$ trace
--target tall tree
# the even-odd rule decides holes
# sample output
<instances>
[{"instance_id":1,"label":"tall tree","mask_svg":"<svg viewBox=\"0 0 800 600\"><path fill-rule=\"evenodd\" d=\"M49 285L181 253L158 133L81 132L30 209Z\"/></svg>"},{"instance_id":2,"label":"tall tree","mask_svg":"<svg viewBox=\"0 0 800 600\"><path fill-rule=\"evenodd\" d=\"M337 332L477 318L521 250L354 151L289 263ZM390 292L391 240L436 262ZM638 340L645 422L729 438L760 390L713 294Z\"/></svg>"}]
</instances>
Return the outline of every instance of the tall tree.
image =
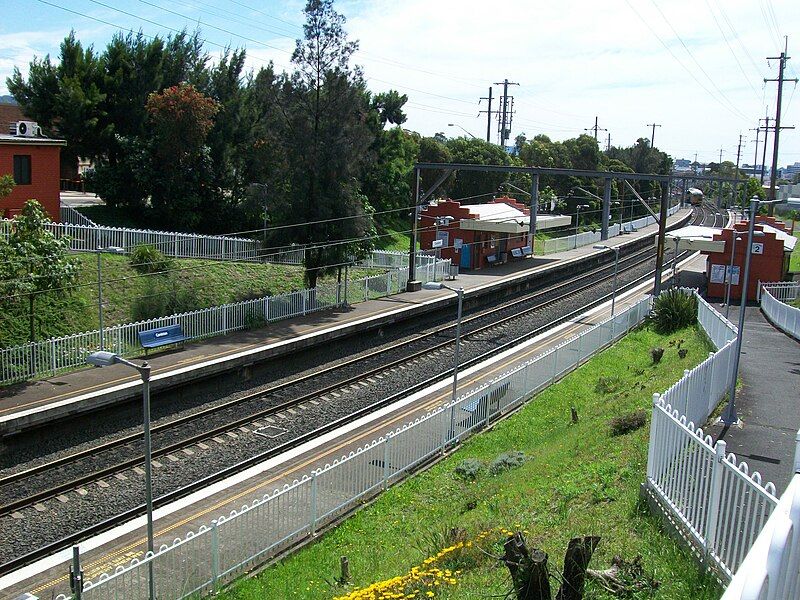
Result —
<instances>
[{"instance_id":1,"label":"tall tree","mask_svg":"<svg viewBox=\"0 0 800 600\"><path fill-rule=\"evenodd\" d=\"M278 98L281 112L281 143L287 156L289 187L288 194L276 195L281 202L272 209L281 222L301 224L293 228L281 230L290 233L292 240L309 246L305 256L305 276L308 286L314 287L319 276L336 269L354 253L365 250L363 243L341 243L345 240L361 240L370 230L370 220L364 213L364 200L358 183L369 160L373 135L368 123L369 107L366 100L365 85L360 69L350 67L350 60L358 44L348 40L344 28L345 18L334 10L332 0L309 0L305 8L304 39L298 40L292 58L297 70L289 77L285 78Z\"/></svg>"}]
</instances>

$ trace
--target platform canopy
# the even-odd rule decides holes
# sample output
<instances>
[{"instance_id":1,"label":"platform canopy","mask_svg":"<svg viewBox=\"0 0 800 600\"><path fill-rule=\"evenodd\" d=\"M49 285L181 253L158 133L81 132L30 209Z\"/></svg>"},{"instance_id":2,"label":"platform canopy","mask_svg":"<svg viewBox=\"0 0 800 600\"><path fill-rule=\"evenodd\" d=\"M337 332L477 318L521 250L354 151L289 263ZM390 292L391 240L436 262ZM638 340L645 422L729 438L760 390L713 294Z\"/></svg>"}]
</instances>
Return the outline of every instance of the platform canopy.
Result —
<instances>
[{"instance_id":1,"label":"platform canopy","mask_svg":"<svg viewBox=\"0 0 800 600\"><path fill-rule=\"evenodd\" d=\"M756 224L761 226L764 232L774 233L777 239L782 241L784 245L784 252L791 253L794 249L798 239L793 235L780 229L774 227L765 223L756 222Z\"/></svg>"},{"instance_id":2,"label":"platform canopy","mask_svg":"<svg viewBox=\"0 0 800 600\"><path fill-rule=\"evenodd\" d=\"M461 219L460 228L464 230L518 234L529 232L529 216L520 210L508 204L498 202L494 203L467 205L460 205L464 208L469 210L471 214L478 215L473 219ZM570 225L572 217L561 215L549 215L537 214L536 223L537 230L547 229Z\"/></svg>"},{"instance_id":3,"label":"platform canopy","mask_svg":"<svg viewBox=\"0 0 800 600\"><path fill-rule=\"evenodd\" d=\"M722 230L721 228L694 225L691 225L667 232L665 236L667 243L674 246L675 240L678 240L678 250L700 251L711 252L724 252L724 241L714 241L713 236L721 234Z\"/></svg>"}]
</instances>

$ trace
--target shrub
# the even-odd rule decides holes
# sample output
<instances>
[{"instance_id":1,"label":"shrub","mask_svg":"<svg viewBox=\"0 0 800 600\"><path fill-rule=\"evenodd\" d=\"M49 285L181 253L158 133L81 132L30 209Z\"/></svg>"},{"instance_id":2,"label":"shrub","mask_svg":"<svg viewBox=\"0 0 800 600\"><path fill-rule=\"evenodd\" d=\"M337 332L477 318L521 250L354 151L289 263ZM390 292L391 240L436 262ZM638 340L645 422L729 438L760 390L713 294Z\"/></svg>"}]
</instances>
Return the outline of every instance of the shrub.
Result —
<instances>
[{"instance_id":1,"label":"shrub","mask_svg":"<svg viewBox=\"0 0 800 600\"><path fill-rule=\"evenodd\" d=\"M600 376L595 386L595 393L606 395L617 391L621 384L621 378L616 376Z\"/></svg>"},{"instance_id":2,"label":"shrub","mask_svg":"<svg viewBox=\"0 0 800 600\"><path fill-rule=\"evenodd\" d=\"M473 458L468 458L463 460L455 467L454 471L455 475L462 479L469 481L474 481L484 467L483 461Z\"/></svg>"},{"instance_id":3,"label":"shrub","mask_svg":"<svg viewBox=\"0 0 800 600\"><path fill-rule=\"evenodd\" d=\"M652 364L658 364L661 360L663 356L664 352L664 348L658 347L654 348L651 348L650 353L652 360Z\"/></svg>"},{"instance_id":4,"label":"shrub","mask_svg":"<svg viewBox=\"0 0 800 600\"><path fill-rule=\"evenodd\" d=\"M525 454L520 451L512 451L507 453L503 453L493 460L489 467L489 473L492 475L497 475L507 470L521 466L525 460Z\"/></svg>"},{"instance_id":5,"label":"shrub","mask_svg":"<svg viewBox=\"0 0 800 600\"><path fill-rule=\"evenodd\" d=\"M645 425L647 421L647 415L646 411L642 409L637 409L639 410L616 417L610 421L611 435L616 436L622 435L638 429Z\"/></svg>"},{"instance_id":6,"label":"shrub","mask_svg":"<svg viewBox=\"0 0 800 600\"><path fill-rule=\"evenodd\" d=\"M694 324L697 319L697 298L693 295L686 294L678 290L672 289L659 295L654 302L654 307L650 317L656 333L669 334L680 329Z\"/></svg>"},{"instance_id":7,"label":"shrub","mask_svg":"<svg viewBox=\"0 0 800 600\"><path fill-rule=\"evenodd\" d=\"M131 253L130 258L132 268L141 274L147 274L166 271L172 267L173 261L168 258L154 246L145 244L136 246Z\"/></svg>"},{"instance_id":8,"label":"shrub","mask_svg":"<svg viewBox=\"0 0 800 600\"><path fill-rule=\"evenodd\" d=\"M175 277L146 277L143 293L132 302L131 309L131 315L134 321L138 321L185 312L201 308L198 296L198 289L196 283L179 282Z\"/></svg>"}]
</instances>

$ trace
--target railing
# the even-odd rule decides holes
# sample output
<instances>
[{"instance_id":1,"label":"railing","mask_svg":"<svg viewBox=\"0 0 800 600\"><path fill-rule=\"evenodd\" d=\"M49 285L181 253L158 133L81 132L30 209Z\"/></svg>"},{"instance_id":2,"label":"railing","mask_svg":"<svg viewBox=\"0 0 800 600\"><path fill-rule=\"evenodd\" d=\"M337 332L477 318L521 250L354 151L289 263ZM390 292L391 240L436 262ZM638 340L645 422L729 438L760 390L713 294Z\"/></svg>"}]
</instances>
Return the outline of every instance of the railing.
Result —
<instances>
[{"instance_id":1,"label":"railing","mask_svg":"<svg viewBox=\"0 0 800 600\"><path fill-rule=\"evenodd\" d=\"M98 225L81 213L70 206L60 205L60 222L63 224L69 224L82 225L90 227L98 227Z\"/></svg>"},{"instance_id":2,"label":"railing","mask_svg":"<svg viewBox=\"0 0 800 600\"><path fill-rule=\"evenodd\" d=\"M256 500L251 504L220 518L151 554L86 583L82 596L84 600L104 598L145 598L148 594L149 571L152 565L157 596L161 600L179 599L215 591L238 575L284 550L359 506L364 501L404 478L417 466L440 455L445 447L496 420L641 323L649 313L650 299L646 298L612 318L593 326L554 348L514 368L447 404L388 433L342 458Z\"/></svg>"},{"instance_id":3,"label":"railing","mask_svg":"<svg viewBox=\"0 0 800 600\"><path fill-rule=\"evenodd\" d=\"M751 548L723 595L722 600L797 600L800 596L800 465L796 459L795 474L780 499L772 514Z\"/></svg>"},{"instance_id":4,"label":"railing","mask_svg":"<svg viewBox=\"0 0 800 600\"><path fill-rule=\"evenodd\" d=\"M549 239L536 243L536 254L549 254L557 252L561 252L601 241L601 234L598 230L593 232L585 232L573 235L557 238ZM657 222L651 215L621 224L617 223L609 225L608 237L614 237L620 234L620 232L630 232L647 226ZM669 217L680 209L680 204L677 204L666 210Z\"/></svg>"},{"instance_id":5,"label":"railing","mask_svg":"<svg viewBox=\"0 0 800 600\"><path fill-rule=\"evenodd\" d=\"M668 515L684 539L696 549L706 563L713 567L723 581L728 581L741 563L776 503L775 488L772 483L762 484L760 475L756 472L750 474L746 463L739 464L734 454L727 454L725 441L714 443L698 426L704 423L725 395L731 374L735 349L735 329L717 312L698 296L698 320L719 350L693 369L685 371L684 376L662 395L655 394L651 426L646 485L649 493L661 511Z\"/></svg>"},{"instance_id":6,"label":"railing","mask_svg":"<svg viewBox=\"0 0 800 600\"><path fill-rule=\"evenodd\" d=\"M258 326L271 322L303 315L352 302L358 302L398 293L404 291L408 276L408 267L339 284L320 284L317 288L223 305L131 323L115 325L104 329L101 345L101 332L97 330L21 345L0 350L0 383L9 383L46 375L52 375L84 365L87 354L100 349L111 350L123 356L133 356L141 352L137 332L179 323L189 339L201 339ZM450 260L430 261L426 257L418 262L418 278L424 282L442 279L449 269Z\"/></svg>"},{"instance_id":7,"label":"railing","mask_svg":"<svg viewBox=\"0 0 800 600\"><path fill-rule=\"evenodd\" d=\"M800 308L786 304L787 301L796 300L800 294L800 283L766 283L761 285L760 292L761 309L767 318L776 326L794 338L800 341Z\"/></svg>"}]
</instances>

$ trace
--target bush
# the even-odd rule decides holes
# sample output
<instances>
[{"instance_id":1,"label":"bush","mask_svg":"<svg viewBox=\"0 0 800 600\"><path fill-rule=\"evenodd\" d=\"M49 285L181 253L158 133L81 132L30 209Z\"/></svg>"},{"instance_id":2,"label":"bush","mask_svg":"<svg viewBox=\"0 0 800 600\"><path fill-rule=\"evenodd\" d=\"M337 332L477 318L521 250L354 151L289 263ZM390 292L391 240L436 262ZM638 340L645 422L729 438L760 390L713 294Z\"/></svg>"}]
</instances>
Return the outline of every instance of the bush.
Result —
<instances>
[{"instance_id":1,"label":"bush","mask_svg":"<svg viewBox=\"0 0 800 600\"><path fill-rule=\"evenodd\" d=\"M459 463L454 470L455 475L462 479L469 481L474 481L484 467L483 461L473 458L467 458Z\"/></svg>"},{"instance_id":2,"label":"bush","mask_svg":"<svg viewBox=\"0 0 800 600\"><path fill-rule=\"evenodd\" d=\"M190 311L201 308L196 284L180 282L174 277L158 277L146 277L143 293L132 302L131 309L131 315L134 321L146 320L152 318Z\"/></svg>"},{"instance_id":3,"label":"bush","mask_svg":"<svg viewBox=\"0 0 800 600\"><path fill-rule=\"evenodd\" d=\"M625 414L615 418L610 421L611 435L616 436L622 435L636 430L644 426L647 421L647 414L645 410L639 409L634 412Z\"/></svg>"},{"instance_id":4,"label":"bush","mask_svg":"<svg viewBox=\"0 0 800 600\"><path fill-rule=\"evenodd\" d=\"M132 268L141 274L148 274L167 271L172 267L173 261L165 256L165 255L153 246L144 244L136 246L131 253L130 258Z\"/></svg>"},{"instance_id":5,"label":"bush","mask_svg":"<svg viewBox=\"0 0 800 600\"><path fill-rule=\"evenodd\" d=\"M650 353L653 364L658 364L661 360L664 354L664 348L658 347L655 348L651 348Z\"/></svg>"},{"instance_id":6,"label":"bush","mask_svg":"<svg viewBox=\"0 0 800 600\"><path fill-rule=\"evenodd\" d=\"M489 473L492 475L497 475L507 470L521 466L525 460L525 456L524 452L518 451L512 451L510 452L501 454L493 460L489 467Z\"/></svg>"},{"instance_id":7,"label":"bush","mask_svg":"<svg viewBox=\"0 0 800 600\"><path fill-rule=\"evenodd\" d=\"M606 395L618 391L621 385L621 378L617 376L600 376L595 386L595 392L599 394Z\"/></svg>"},{"instance_id":8,"label":"bush","mask_svg":"<svg viewBox=\"0 0 800 600\"><path fill-rule=\"evenodd\" d=\"M695 324L697 319L697 298L693 295L686 294L678 290L672 289L659 295L654 302L654 307L650 318L656 332L663 334L670 334L680 329Z\"/></svg>"}]
</instances>

